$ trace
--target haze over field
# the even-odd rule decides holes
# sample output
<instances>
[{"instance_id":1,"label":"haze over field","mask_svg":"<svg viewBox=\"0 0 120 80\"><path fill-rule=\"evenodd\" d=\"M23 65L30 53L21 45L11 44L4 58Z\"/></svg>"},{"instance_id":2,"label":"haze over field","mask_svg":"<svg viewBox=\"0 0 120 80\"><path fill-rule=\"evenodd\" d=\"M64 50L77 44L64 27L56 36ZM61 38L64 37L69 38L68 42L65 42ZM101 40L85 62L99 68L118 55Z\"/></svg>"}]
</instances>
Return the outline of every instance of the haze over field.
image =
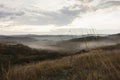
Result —
<instances>
[{"instance_id":1,"label":"haze over field","mask_svg":"<svg viewBox=\"0 0 120 80\"><path fill-rule=\"evenodd\" d=\"M120 80L120 0L0 0L0 80Z\"/></svg>"},{"instance_id":2,"label":"haze over field","mask_svg":"<svg viewBox=\"0 0 120 80\"><path fill-rule=\"evenodd\" d=\"M59 51L63 52L74 53L84 49L92 49L105 46L115 45L120 43L120 34L110 35L102 35L96 36L93 34L89 35L24 35L8 36L0 36L0 43L16 44L23 44L32 48L47 50Z\"/></svg>"}]
</instances>

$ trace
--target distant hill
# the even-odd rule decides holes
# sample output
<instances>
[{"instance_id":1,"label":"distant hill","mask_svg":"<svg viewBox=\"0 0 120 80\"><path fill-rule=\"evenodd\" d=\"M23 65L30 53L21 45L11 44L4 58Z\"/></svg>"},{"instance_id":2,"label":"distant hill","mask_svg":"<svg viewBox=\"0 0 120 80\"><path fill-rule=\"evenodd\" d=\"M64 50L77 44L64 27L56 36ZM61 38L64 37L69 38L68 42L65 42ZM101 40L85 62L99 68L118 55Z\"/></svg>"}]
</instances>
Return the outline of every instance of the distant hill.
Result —
<instances>
[{"instance_id":1,"label":"distant hill","mask_svg":"<svg viewBox=\"0 0 120 80\"><path fill-rule=\"evenodd\" d=\"M95 34L79 35L31 35L33 34L29 35L12 35L8 36L4 35L0 35L0 42L29 42L43 40L64 40L79 41L80 40L81 41L85 39L89 40L87 41L94 39L94 40L98 39L96 40L101 39L103 39L107 37L107 38L111 36L115 36L120 37L120 32L119 34L109 35L109 36L101 34L102 35L98 34L98 36L95 36Z\"/></svg>"},{"instance_id":2,"label":"distant hill","mask_svg":"<svg viewBox=\"0 0 120 80\"><path fill-rule=\"evenodd\" d=\"M3 42L1 41L6 42L4 41L8 42L12 42L11 41L15 42L19 42L30 41L35 41L35 39L31 37L27 36L0 36L0 41Z\"/></svg>"},{"instance_id":3,"label":"distant hill","mask_svg":"<svg viewBox=\"0 0 120 80\"><path fill-rule=\"evenodd\" d=\"M69 40L70 41L75 41L73 42L80 41L78 42L89 41L94 41L107 40L111 40L120 39L120 34L112 34L114 35L101 36L92 36L94 35L90 36L92 35L88 36L90 35L86 36L85 36L81 38L77 38Z\"/></svg>"},{"instance_id":4,"label":"distant hill","mask_svg":"<svg viewBox=\"0 0 120 80\"><path fill-rule=\"evenodd\" d=\"M116 34L110 35L108 36L119 37L120 39L120 33Z\"/></svg>"},{"instance_id":5,"label":"distant hill","mask_svg":"<svg viewBox=\"0 0 120 80\"><path fill-rule=\"evenodd\" d=\"M108 37L104 37L96 36L87 36L89 37L85 37L73 39L69 40L72 41L76 41L74 42L79 41L81 42L86 41L94 41L99 40L108 39Z\"/></svg>"},{"instance_id":6,"label":"distant hill","mask_svg":"<svg viewBox=\"0 0 120 80\"><path fill-rule=\"evenodd\" d=\"M32 48L43 49L51 50L67 52L69 51L70 52L78 50L85 48L86 48L85 43L86 41L88 45L86 45L90 48L100 47L104 45L104 46L113 45L119 43L120 43L120 38L119 34L109 35L99 35L95 36L95 34L93 35L94 34L89 34L87 35L19 35L3 36L1 34L0 39L0 43L15 44L21 44L26 45ZM73 48L74 48L74 50L70 49Z\"/></svg>"}]
</instances>

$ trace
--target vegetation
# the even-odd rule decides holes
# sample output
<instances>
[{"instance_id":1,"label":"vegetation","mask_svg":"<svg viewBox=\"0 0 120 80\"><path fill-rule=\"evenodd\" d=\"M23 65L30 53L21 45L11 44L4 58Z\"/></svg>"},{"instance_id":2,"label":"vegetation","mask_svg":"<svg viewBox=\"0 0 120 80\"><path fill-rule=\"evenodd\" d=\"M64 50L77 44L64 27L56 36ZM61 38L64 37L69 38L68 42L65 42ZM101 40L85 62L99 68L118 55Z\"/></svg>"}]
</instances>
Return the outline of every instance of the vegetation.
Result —
<instances>
[{"instance_id":1,"label":"vegetation","mask_svg":"<svg viewBox=\"0 0 120 80\"><path fill-rule=\"evenodd\" d=\"M103 40L109 38L107 37L94 36L88 36L86 37L85 37L73 39L69 40L71 41L78 42L76 41L80 42L84 42L85 40L88 41L98 41Z\"/></svg>"},{"instance_id":2,"label":"vegetation","mask_svg":"<svg viewBox=\"0 0 120 80\"><path fill-rule=\"evenodd\" d=\"M61 54L58 52L46 50L40 50L32 49L28 47L21 44L11 45L4 44L0 44L0 73L1 75L4 70L5 68L5 70L12 66L19 65L23 65L27 63L32 63L45 60L57 59L63 56L66 56L62 54Z\"/></svg>"},{"instance_id":3,"label":"vegetation","mask_svg":"<svg viewBox=\"0 0 120 80\"><path fill-rule=\"evenodd\" d=\"M105 48L91 50L88 52L83 53L85 54L77 54L73 56L71 56L63 57L62 59L52 60L48 60L41 62L28 64L22 65L17 65L13 67L10 67L2 76L2 80L120 80L120 53L120 45L114 45L116 46L103 47ZM32 54L34 53L30 53L28 54ZM27 47L25 50L28 49Z\"/></svg>"}]
</instances>

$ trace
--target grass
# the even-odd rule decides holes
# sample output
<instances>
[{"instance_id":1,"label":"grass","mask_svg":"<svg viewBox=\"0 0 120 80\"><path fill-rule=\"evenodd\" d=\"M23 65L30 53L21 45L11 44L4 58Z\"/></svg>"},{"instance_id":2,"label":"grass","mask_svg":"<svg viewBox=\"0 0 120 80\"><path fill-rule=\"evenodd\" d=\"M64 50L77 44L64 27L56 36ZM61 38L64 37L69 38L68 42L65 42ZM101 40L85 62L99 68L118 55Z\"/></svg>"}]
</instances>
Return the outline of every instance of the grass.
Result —
<instances>
[{"instance_id":1,"label":"grass","mask_svg":"<svg viewBox=\"0 0 120 80\"><path fill-rule=\"evenodd\" d=\"M19 44L14 45L0 44L0 76L2 75L4 70L6 70L10 67L17 65L22 65L30 63L33 63L46 60L58 59L64 56L67 56L64 54L60 54L59 52L46 50L41 50L33 49L23 45Z\"/></svg>"},{"instance_id":2,"label":"grass","mask_svg":"<svg viewBox=\"0 0 120 80\"><path fill-rule=\"evenodd\" d=\"M71 41L78 42L76 41L80 42L84 42L85 40L90 41L98 41L106 39L108 39L108 37L104 37L96 36L89 36L87 37L77 38L69 40Z\"/></svg>"},{"instance_id":3,"label":"grass","mask_svg":"<svg viewBox=\"0 0 120 80\"><path fill-rule=\"evenodd\" d=\"M114 46L106 47L99 49L90 50L90 51L83 54L78 54L71 56L61 58L63 59L51 60L51 61L49 60L41 62L28 64L15 66L9 69L3 76L2 80L120 80L120 45L116 45Z\"/></svg>"}]
</instances>

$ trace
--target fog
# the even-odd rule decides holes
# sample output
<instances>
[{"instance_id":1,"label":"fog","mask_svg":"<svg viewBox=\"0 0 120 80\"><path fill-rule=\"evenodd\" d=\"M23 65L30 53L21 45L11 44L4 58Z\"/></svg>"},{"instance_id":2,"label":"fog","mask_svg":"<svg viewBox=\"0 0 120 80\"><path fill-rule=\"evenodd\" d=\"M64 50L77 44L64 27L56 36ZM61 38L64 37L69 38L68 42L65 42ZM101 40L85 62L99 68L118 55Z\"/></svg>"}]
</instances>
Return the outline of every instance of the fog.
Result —
<instances>
[{"instance_id":1,"label":"fog","mask_svg":"<svg viewBox=\"0 0 120 80\"><path fill-rule=\"evenodd\" d=\"M41 49L44 50L42 49L46 50L50 50L62 52L73 53L77 52L81 50L85 50L97 48L107 46L118 44L120 43L120 38L119 33L118 35L104 36L103 35L97 39L96 39L93 37L84 36L72 35L73 36L69 35L44 35L38 36L40 35L29 35L13 36L0 36L0 42L4 43L17 44L15 43L20 44L21 44L29 46L29 47L41 50ZM85 41L84 37L88 37L87 38Z\"/></svg>"},{"instance_id":2,"label":"fog","mask_svg":"<svg viewBox=\"0 0 120 80\"><path fill-rule=\"evenodd\" d=\"M80 41L75 42L67 40L55 41L50 40L52 41L40 41L30 42L22 43L30 47L39 49L52 50L56 51L67 52L74 53L80 51L80 50L91 49L97 48L105 46L115 45L119 43L120 43L120 40L116 39L117 40L106 40L92 41L86 41L80 42L82 41L78 42Z\"/></svg>"}]
</instances>

